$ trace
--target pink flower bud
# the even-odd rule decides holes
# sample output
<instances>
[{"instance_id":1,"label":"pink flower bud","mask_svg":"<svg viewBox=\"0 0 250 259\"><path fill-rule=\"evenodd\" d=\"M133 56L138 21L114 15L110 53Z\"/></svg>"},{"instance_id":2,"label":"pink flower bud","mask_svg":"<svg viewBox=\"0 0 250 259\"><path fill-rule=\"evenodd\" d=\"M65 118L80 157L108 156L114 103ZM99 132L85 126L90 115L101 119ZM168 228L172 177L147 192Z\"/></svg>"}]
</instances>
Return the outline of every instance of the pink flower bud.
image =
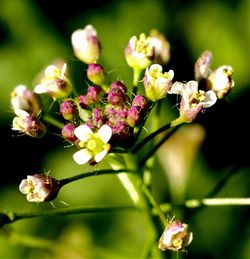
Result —
<instances>
[{"instance_id":1,"label":"pink flower bud","mask_svg":"<svg viewBox=\"0 0 250 259\"><path fill-rule=\"evenodd\" d=\"M141 107L137 106L133 106L128 110L127 115L127 120L126 120L129 126L134 127L136 126L141 122L142 118L142 111Z\"/></svg>"},{"instance_id":2,"label":"pink flower bud","mask_svg":"<svg viewBox=\"0 0 250 259\"><path fill-rule=\"evenodd\" d=\"M113 88L112 90L111 88L108 94L108 102L114 105L124 105L126 102L127 97L125 93L124 95L124 92L118 88Z\"/></svg>"},{"instance_id":3,"label":"pink flower bud","mask_svg":"<svg viewBox=\"0 0 250 259\"><path fill-rule=\"evenodd\" d=\"M136 95L133 100L132 102L132 106L138 106L142 108L140 109L146 110L148 106L149 102L145 96L141 95Z\"/></svg>"},{"instance_id":4,"label":"pink flower bud","mask_svg":"<svg viewBox=\"0 0 250 259\"><path fill-rule=\"evenodd\" d=\"M105 83L106 77L106 72L103 66L99 64L93 63L91 64L89 64L87 71L87 76L90 81L97 85L101 85Z\"/></svg>"},{"instance_id":5,"label":"pink flower bud","mask_svg":"<svg viewBox=\"0 0 250 259\"><path fill-rule=\"evenodd\" d=\"M117 89L123 92L124 93L128 92L127 91L127 87L126 89L125 83L124 85L121 81L115 81L111 84L110 89L110 90Z\"/></svg>"},{"instance_id":6,"label":"pink flower bud","mask_svg":"<svg viewBox=\"0 0 250 259\"><path fill-rule=\"evenodd\" d=\"M60 112L64 119L71 121L76 119L78 116L78 112L76 103L72 100L67 100L63 102L60 105Z\"/></svg>"},{"instance_id":7,"label":"pink flower bud","mask_svg":"<svg viewBox=\"0 0 250 259\"><path fill-rule=\"evenodd\" d=\"M77 126L72 123L69 123L65 125L62 129L61 133L63 138L68 141L71 142L75 142L77 139L74 133L74 131L76 127Z\"/></svg>"}]
</instances>

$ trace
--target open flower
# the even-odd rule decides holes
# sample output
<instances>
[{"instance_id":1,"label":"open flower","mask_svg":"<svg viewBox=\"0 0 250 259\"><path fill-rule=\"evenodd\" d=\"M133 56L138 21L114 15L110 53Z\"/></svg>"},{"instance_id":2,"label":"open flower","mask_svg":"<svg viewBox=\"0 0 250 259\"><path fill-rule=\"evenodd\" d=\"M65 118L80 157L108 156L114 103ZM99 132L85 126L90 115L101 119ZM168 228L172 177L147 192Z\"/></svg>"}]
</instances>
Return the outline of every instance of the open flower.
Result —
<instances>
[{"instance_id":1,"label":"open flower","mask_svg":"<svg viewBox=\"0 0 250 259\"><path fill-rule=\"evenodd\" d=\"M81 149L74 154L73 157L76 163L81 164L79 165L84 164L88 162L93 163L97 163L101 161L106 155L110 149L110 144L107 143L110 139L112 135L112 130L109 126L105 124L95 133L86 125L81 125L77 127L74 131L75 136L79 139L78 145Z\"/></svg>"},{"instance_id":2,"label":"open flower","mask_svg":"<svg viewBox=\"0 0 250 259\"><path fill-rule=\"evenodd\" d=\"M50 201L56 198L57 195L60 189L59 181L53 178L46 174L37 174L33 175L28 175L27 178L22 180L19 186L19 189L22 193L27 195L26 197L29 202L39 202Z\"/></svg>"},{"instance_id":3,"label":"open flower","mask_svg":"<svg viewBox=\"0 0 250 259\"><path fill-rule=\"evenodd\" d=\"M159 241L158 246L162 251L171 250L175 251L179 251L184 250L186 246L187 246L192 242L193 236L192 232L188 232L188 225L179 221L173 221L167 225Z\"/></svg>"},{"instance_id":4,"label":"open flower","mask_svg":"<svg viewBox=\"0 0 250 259\"><path fill-rule=\"evenodd\" d=\"M70 81L68 77L66 75L66 63L65 63L62 68L61 70L57 67L53 65L48 66L45 70L44 75L46 76L42 79L41 84L40 84L35 87L34 91L39 94L44 93L46 93L55 99L60 99L69 96L72 90L72 86Z\"/></svg>"},{"instance_id":5,"label":"open flower","mask_svg":"<svg viewBox=\"0 0 250 259\"><path fill-rule=\"evenodd\" d=\"M14 111L17 110L23 110L27 112L31 115L35 117L36 117L40 114L41 110L41 101L38 95L32 91L27 88L27 86L23 85L19 85L12 91L11 96L11 104Z\"/></svg>"},{"instance_id":6,"label":"open flower","mask_svg":"<svg viewBox=\"0 0 250 259\"><path fill-rule=\"evenodd\" d=\"M12 124L12 130L15 130L25 134L32 137L37 138L43 137L46 132L46 128L45 125L36 118L33 117L29 115L29 113L23 110L16 109L15 112L17 116L15 117L14 118Z\"/></svg>"},{"instance_id":7,"label":"open flower","mask_svg":"<svg viewBox=\"0 0 250 259\"><path fill-rule=\"evenodd\" d=\"M172 85L172 80L174 76L174 72L175 71L171 70L168 72L163 73L162 70L163 70L161 65L157 64L153 64L146 70L143 83L145 88L146 96L151 100L155 102L156 101L165 97L166 97L167 94Z\"/></svg>"},{"instance_id":8,"label":"open flower","mask_svg":"<svg viewBox=\"0 0 250 259\"><path fill-rule=\"evenodd\" d=\"M71 40L74 52L77 58L83 62L87 64L95 63L99 57L101 49L100 41L99 40L97 36L97 32L93 26L92 25L88 25L83 29L78 29L74 31L71 37Z\"/></svg>"},{"instance_id":9,"label":"open flower","mask_svg":"<svg viewBox=\"0 0 250 259\"><path fill-rule=\"evenodd\" d=\"M125 50L125 54L126 60L129 66L136 69L142 70L147 68L152 62L154 55L154 48L151 44L150 39L150 37L146 37L145 33L140 34L139 40L136 36L131 37L129 41L128 45Z\"/></svg>"},{"instance_id":10,"label":"open flower","mask_svg":"<svg viewBox=\"0 0 250 259\"><path fill-rule=\"evenodd\" d=\"M217 100L217 99L216 95L214 91L210 90L206 92L202 90L198 90L198 82L196 81L190 81L187 83L175 82L173 86L171 88L169 92L169 93L174 94L179 94L182 96L180 106L180 116L184 122L192 122L201 111L215 104Z\"/></svg>"}]
</instances>

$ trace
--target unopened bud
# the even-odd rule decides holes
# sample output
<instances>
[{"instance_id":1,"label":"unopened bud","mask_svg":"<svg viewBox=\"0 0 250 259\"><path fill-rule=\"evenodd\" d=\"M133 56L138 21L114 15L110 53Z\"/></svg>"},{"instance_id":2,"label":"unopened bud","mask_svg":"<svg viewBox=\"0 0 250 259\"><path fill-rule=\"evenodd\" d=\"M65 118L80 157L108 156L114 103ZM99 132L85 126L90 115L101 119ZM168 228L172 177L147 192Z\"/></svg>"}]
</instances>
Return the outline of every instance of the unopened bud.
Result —
<instances>
[{"instance_id":1,"label":"unopened bud","mask_svg":"<svg viewBox=\"0 0 250 259\"><path fill-rule=\"evenodd\" d=\"M126 120L129 126L134 127L138 125L141 121L142 119L142 115L143 113L141 107L137 106L133 106L128 110L127 115L127 120Z\"/></svg>"},{"instance_id":2,"label":"unopened bud","mask_svg":"<svg viewBox=\"0 0 250 259\"><path fill-rule=\"evenodd\" d=\"M75 142L77 139L75 135L74 136L74 131L76 127L73 123L69 123L65 125L62 129L61 133L63 138L68 141L71 142Z\"/></svg>"},{"instance_id":3,"label":"unopened bud","mask_svg":"<svg viewBox=\"0 0 250 259\"><path fill-rule=\"evenodd\" d=\"M142 110L146 110L149 104L149 102L145 96L141 95L136 95L132 101L132 106L139 106Z\"/></svg>"},{"instance_id":4,"label":"unopened bud","mask_svg":"<svg viewBox=\"0 0 250 259\"><path fill-rule=\"evenodd\" d=\"M89 80L93 83L97 85L101 85L105 83L106 77L106 72L103 66L99 64L93 63L91 64L89 64L87 71L87 76Z\"/></svg>"},{"instance_id":5,"label":"unopened bud","mask_svg":"<svg viewBox=\"0 0 250 259\"><path fill-rule=\"evenodd\" d=\"M64 119L71 121L76 119L78 116L78 112L76 103L72 100L67 100L63 102L60 105L60 112Z\"/></svg>"},{"instance_id":6,"label":"unopened bud","mask_svg":"<svg viewBox=\"0 0 250 259\"><path fill-rule=\"evenodd\" d=\"M117 89L123 92L124 93L128 92L127 91L127 88L124 83L123 83L120 81L115 81L111 84L110 89L110 90Z\"/></svg>"}]
</instances>

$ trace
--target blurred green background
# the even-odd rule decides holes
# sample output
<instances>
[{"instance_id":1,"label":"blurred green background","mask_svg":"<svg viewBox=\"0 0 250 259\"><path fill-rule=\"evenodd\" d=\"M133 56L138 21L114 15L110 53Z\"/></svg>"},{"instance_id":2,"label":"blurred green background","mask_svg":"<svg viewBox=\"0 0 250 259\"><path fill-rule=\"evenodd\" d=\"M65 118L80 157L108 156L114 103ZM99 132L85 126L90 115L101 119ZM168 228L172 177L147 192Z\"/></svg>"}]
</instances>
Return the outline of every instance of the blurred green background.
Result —
<instances>
[{"instance_id":1,"label":"blurred green background","mask_svg":"<svg viewBox=\"0 0 250 259\"><path fill-rule=\"evenodd\" d=\"M197 143L185 151L181 139L178 151L192 153L189 164L181 164L185 177L185 192L182 198L203 198L230 168L237 166L239 169L217 196L222 197L249 197L249 136L250 128L248 124L250 89L250 23L249 12L250 8L248 0L201 1L197 0L187 1L142 0L78 1L72 0L68 2L40 0L0 0L0 126L2 149L1 162L2 166L0 185L0 209L6 210L21 211L53 209L50 204L29 204L18 190L18 183L27 175L51 170L51 175L59 179L93 169L89 166L81 167L74 164L72 157L72 149L64 148L65 143L55 135L47 134L44 140L31 139L25 136L19 136L10 130L13 116L9 102L10 94L14 87L21 83L33 88L34 78L44 67L59 58L66 58L78 89L84 88L85 67L74 57L70 40L71 33L76 29L91 24L97 29L102 45L101 62L109 72L110 80L119 79L130 85L132 74L124 59L124 49L130 37L156 28L166 36L171 45L171 59L165 70L175 70L175 80L188 81L194 79L193 66L197 58L204 50L210 49L213 53L212 69L224 64L230 64L234 70L235 87L230 95L207 111L198 122L202 132L199 131L200 141L192 133L186 143ZM0 258L138 258L145 242L147 233L141 220L140 214L136 212L118 212L95 215L81 215L65 217L24 220L6 227L0 231ZM236 258L249 258L249 228L246 206L207 208L187 219L194 234L194 240L186 256L188 258ZM59 202L62 200L71 206L107 204L130 204L129 197L115 176L106 175L77 182L64 188L55 202L56 207L65 207ZM167 202L171 199L171 180L174 176L168 175L166 168L174 168L162 163L161 156L166 155L163 150L159 155L159 159L154 177L153 191L160 201ZM175 101L169 98L169 104L164 104L160 119L163 125L170 118L176 115L174 109ZM157 253L154 258L177 258L176 254ZM37 237L31 242L30 236Z\"/></svg>"}]
</instances>

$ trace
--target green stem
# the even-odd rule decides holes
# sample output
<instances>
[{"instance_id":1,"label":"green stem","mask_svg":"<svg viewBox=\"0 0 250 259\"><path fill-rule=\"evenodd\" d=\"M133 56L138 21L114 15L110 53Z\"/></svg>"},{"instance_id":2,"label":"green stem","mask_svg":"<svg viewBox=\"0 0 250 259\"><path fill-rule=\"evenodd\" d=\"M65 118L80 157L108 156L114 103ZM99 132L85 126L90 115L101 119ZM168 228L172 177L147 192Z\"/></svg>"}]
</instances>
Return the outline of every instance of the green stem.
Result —
<instances>
[{"instance_id":1,"label":"green stem","mask_svg":"<svg viewBox=\"0 0 250 259\"><path fill-rule=\"evenodd\" d=\"M133 94L136 94L138 85L140 80L140 77L142 70L137 68L134 68L133 71Z\"/></svg>"},{"instance_id":2,"label":"green stem","mask_svg":"<svg viewBox=\"0 0 250 259\"><path fill-rule=\"evenodd\" d=\"M180 207L184 207L190 209L194 209L207 206L207 207L212 206L249 206L250 204L250 198L207 198L203 199L192 199L188 200L181 204L174 204L168 203L160 204L160 206L161 210L165 213L170 212L175 206ZM158 213L154 207L153 210L153 214L157 216Z\"/></svg>"},{"instance_id":3,"label":"green stem","mask_svg":"<svg viewBox=\"0 0 250 259\"><path fill-rule=\"evenodd\" d=\"M144 166L144 165L149 158L153 155L164 142L179 128L177 127L174 128L163 137L156 145L152 147L148 153L143 157L139 163L140 167Z\"/></svg>"},{"instance_id":4,"label":"green stem","mask_svg":"<svg viewBox=\"0 0 250 259\"><path fill-rule=\"evenodd\" d=\"M47 114L43 116L42 119L48 123L60 129L62 129L64 125L64 124L60 122L56 119Z\"/></svg>"},{"instance_id":5,"label":"green stem","mask_svg":"<svg viewBox=\"0 0 250 259\"><path fill-rule=\"evenodd\" d=\"M153 207L156 213L159 217L162 223L163 227L164 227L169 223L163 212L161 208L153 196L151 192L147 187L146 185L142 184L141 187L142 190L145 195L150 203Z\"/></svg>"},{"instance_id":6,"label":"green stem","mask_svg":"<svg viewBox=\"0 0 250 259\"><path fill-rule=\"evenodd\" d=\"M172 122L165 125L160 128L146 137L140 142L135 146L132 149L132 153L136 153L146 144L157 135L170 128L172 128L182 124L184 122L182 121L178 122L180 123L175 123L174 126Z\"/></svg>"},{"instance_id":7,"label":"green stem","mask_svg":"<svg viewBox=\"0 0 250 259\"><path fill-rule=\"evenodd\" d=\"M56 209L51 211L46 211L40 212L34 211L36 212L30 212L18 213L10 211L11 212L6 212L0 213L0 219L5 219L5 221L0 221L1 225L1 226L5 224L12 223L18 220L25 219L41 217L50 216L59 216L77 214L95 213L114 212L123 210L134 209L138 209L137 207L133 206L129 206L125 205L127 206L101 206L95 207L97 206L92 206L77 208Z\"/></svg>"},{"instance_id":8,"label":"green stem","mask_svg":"<svg viewBox=\"0 0 250 259\"><path fill-rule=\"evenodd\" d=\"M82 179L93 176L109 174L129 173L135 173L136 171L125 169L118 170L108 169L104 169L106 170L101 170L89 172L87 172L77 175L67 178L60 180L59 179L59 183L60 187L61 187L72 182L76 181L80 179Z\"/></svg>"}]
</instances>

